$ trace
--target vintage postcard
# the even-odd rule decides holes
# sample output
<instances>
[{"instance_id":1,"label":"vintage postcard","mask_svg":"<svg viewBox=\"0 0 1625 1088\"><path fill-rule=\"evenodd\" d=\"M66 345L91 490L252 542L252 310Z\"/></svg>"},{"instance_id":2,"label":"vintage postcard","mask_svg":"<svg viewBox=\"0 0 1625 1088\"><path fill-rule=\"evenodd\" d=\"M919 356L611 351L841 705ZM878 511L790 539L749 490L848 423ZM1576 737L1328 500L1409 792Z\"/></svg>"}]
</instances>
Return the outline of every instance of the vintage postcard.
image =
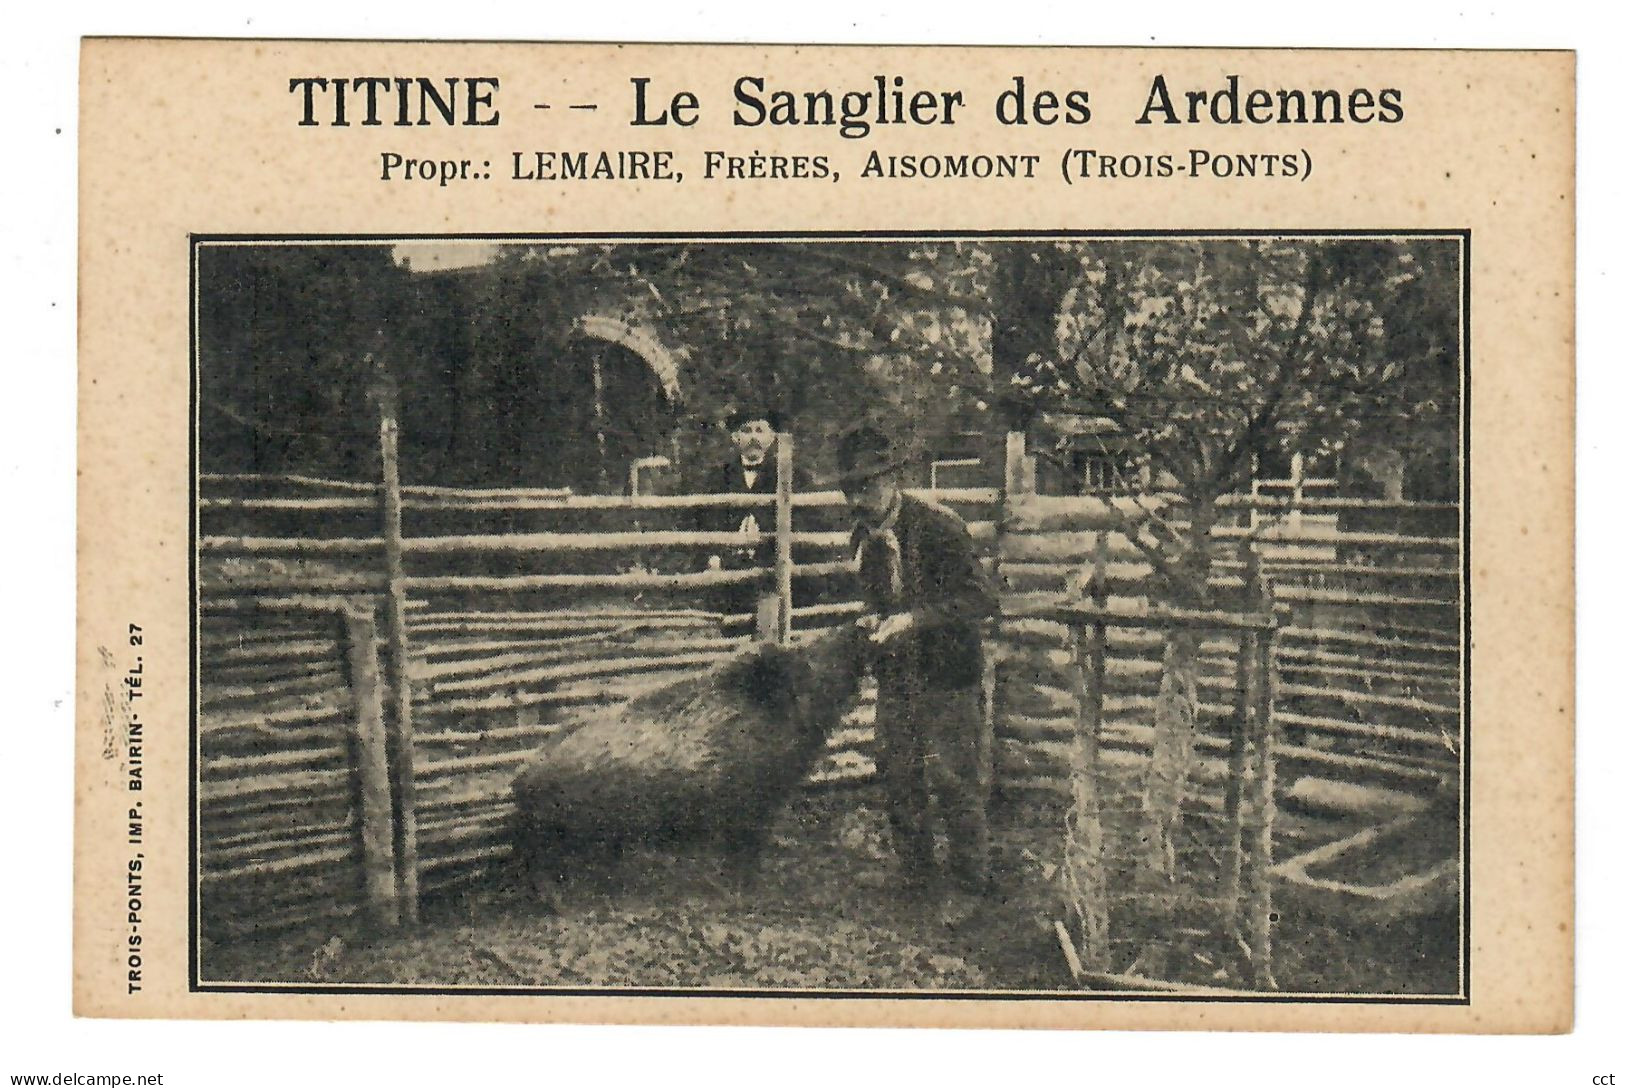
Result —
<instances>
[{"instance_id":1,"label":"vintage postcard","mask_svg":"<svg viewBox=\"0 0 1625 1088\"><path fill-rule=\"evenodd\" d=\"M75 994L82 1015L1483 1032L1566 1031L1572 1003L1574 57L1570 53L91 40L82 46L79 587Z\"/></svg>"}]
</instances>

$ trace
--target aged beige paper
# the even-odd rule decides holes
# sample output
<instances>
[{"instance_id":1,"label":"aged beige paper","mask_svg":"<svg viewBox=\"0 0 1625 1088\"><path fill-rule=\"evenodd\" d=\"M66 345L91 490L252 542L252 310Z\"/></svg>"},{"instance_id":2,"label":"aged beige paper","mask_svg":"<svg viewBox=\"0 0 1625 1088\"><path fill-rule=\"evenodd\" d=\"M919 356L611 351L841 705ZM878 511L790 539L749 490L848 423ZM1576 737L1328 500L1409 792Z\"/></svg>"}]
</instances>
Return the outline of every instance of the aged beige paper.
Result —
<instances>
[{"instance_id":1,"label":"aged beige paper","mask_svg":"<svg viewBox=\"0 0 1625 1088\"><path fill-rule=\"evenodd\" d=\"M1572 1002L1573 55L1545 53L86 40L82 51L79 645L74 995L81 1015L1487 1032L1566 1031Z\"/></svg>"}]
</instances>

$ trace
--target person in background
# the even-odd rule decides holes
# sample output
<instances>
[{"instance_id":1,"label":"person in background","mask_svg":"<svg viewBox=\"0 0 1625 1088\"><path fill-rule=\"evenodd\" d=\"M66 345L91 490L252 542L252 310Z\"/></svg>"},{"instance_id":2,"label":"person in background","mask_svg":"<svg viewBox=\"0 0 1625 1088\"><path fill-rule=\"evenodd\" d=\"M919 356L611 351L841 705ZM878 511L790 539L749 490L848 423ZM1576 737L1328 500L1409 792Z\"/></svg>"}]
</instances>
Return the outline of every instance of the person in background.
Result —
<instances>
[{"instance_id":1,"label":"person in background","mask_svg":"<svg viewBox=\"0 0 1625 1088\"><path fill-rule=\"evenodd\" d=\"M988 891L987 753L981 741L979 690L983 658L980 622L998 609L997 596L979 562L966 524L948 508L904 493L901 483L904 461L884 432L864 425L844 435L837 449L840 485L852 508L858 576L868 612L859 622L868 628L875 652L877 761L886 793L889 819L905 892L915 898L935 896L939 887L929 800L934 793L948 842L948 872L958 891L978 896Z\"/></svg>"},{"instance_id":2,"label":"person in background","mask_svg":"<svg viewBox=\"0 0 1625 1088\"><path fill-rule=\"evenodd\" d=\"M704 479L702 490L705 494L748 494L773 496L777 489L776 442L781 420L779 414L756 404L731 412L725 423L733 446L732 456L712 469ZM735 570L772 565L773 542L763 534L771 532L773 521L772 506L765 505L750 509L734 507L699 507L694 514L694 527L697 531L737 533L739 544L707 554L705 567L709 570ZM749 582L715 588L708 597L711 608L731 616L754 614L760 587Z\"/></svg>"}]
</instances>

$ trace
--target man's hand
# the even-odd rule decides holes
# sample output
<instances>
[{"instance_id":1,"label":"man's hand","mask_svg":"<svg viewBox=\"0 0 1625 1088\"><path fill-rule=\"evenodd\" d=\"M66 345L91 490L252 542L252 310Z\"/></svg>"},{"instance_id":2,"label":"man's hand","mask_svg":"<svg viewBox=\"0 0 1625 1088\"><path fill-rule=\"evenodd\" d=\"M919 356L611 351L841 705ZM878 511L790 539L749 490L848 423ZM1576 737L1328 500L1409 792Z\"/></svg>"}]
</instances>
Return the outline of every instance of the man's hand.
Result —
<instances>
[{"instance_id":1,"label":"man's hand","mask_svg":"<svg viewBox=\"0 0 1625 1088\"><path fill-rule=\"evenodd\" d=\"M889 615L879 621L870 636L870 640L877 645L884 645L894 640L911 629L915 622L913 614L908 612Z\"/></svg>"},{"instance_id":2,"label":"man's hand","mask_svg":"<svg viewBox=\"0 0 1625 1088\"><path fill-rule=\"evenodd\" d=\"M707 561L707 571L718 571L722 569L722 558L718 555L710 555Z\"/></svg>"}]
</instances>

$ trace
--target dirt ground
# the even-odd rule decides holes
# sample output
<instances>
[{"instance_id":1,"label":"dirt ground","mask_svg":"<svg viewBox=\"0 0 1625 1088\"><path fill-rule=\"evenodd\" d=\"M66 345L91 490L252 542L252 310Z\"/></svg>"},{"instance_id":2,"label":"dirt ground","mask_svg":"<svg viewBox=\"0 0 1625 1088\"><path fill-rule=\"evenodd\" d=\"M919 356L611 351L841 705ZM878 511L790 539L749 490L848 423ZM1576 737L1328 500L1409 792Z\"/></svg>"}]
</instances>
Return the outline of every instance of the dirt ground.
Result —
<instances>
[{"instance_id":1,"label":"dirt ground","mask_svg":"<svg viewBox=\"0 0 1625 1088\"><path fill-rule=\"evenodd\" d=\"M800 799L779 817L756 888L742 894L724 885L714 853L631 852L613 869L577 878L558 903L546 903L512 873L501 869L427 903L422 925L412 933L368 934L358 926L316 928L206 946L202 961L209 980L356 983L411 986L605 987L747 990L1075 990L1052 924L1064 915L1054 877L1059 810L1018 804L995 807L993 824L997 894L983 901L926 902L900 894L878 795L861 790ZM1454 920L1422 919L1389 926L1356 926L1296 915L1283 903L1275 937L1275 974L1284 992L1453 993L1457 988ZM1225 988L1245 986L1245 960L1200 893L1189 902L1152 909L1130 897L1112 901L1113 970ZM1197 894L1213 875L1196 864L1189 881Z\"/></svg>"}]
</instances>

